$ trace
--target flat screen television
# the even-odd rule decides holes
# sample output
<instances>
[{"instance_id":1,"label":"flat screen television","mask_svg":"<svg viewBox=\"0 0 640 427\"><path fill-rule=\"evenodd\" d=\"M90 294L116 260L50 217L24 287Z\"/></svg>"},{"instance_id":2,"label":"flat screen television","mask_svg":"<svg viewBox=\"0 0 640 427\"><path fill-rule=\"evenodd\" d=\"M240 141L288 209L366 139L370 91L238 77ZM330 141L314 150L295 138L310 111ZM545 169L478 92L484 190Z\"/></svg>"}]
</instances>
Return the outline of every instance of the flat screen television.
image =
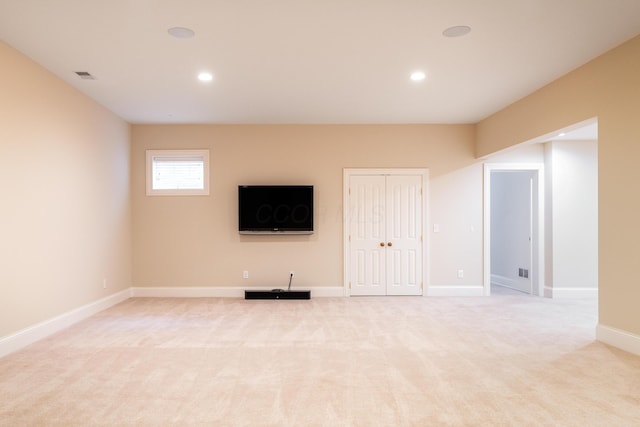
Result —
<instances>
[{"instance_id":1,"label":"flat screen television","mask_svg":"<svg viewBox=\"0 0 640 427\"><path fill-rule=\"evenodd\" d=\"M314 230L314 190L312 185L238 185L238 221L240 234L312 234Z\"/></svg>"}]
</instances>

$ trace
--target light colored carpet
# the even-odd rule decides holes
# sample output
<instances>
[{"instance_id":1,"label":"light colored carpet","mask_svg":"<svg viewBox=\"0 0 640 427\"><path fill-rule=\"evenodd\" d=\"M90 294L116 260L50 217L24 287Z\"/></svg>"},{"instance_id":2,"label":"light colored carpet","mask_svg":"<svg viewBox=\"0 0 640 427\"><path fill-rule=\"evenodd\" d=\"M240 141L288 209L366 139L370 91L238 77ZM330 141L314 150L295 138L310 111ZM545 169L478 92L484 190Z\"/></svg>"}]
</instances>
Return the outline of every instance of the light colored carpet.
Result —
<instances>
[{"instance_id":1,"label":"light colored carpet","mask_svg":"<svg viewBox=\"0 0 640 427\"><path fill-rule=\"evenodd\" d=\"M0 426L178 425L253 426L640 426L640 358L594 341L597 313L595 301L558 301L507 292L488 298L369 297L351 298L315 298L310 301L247 301L239 299L131 299L32 346L0 359Z\"/></svg>"}]
</instances>

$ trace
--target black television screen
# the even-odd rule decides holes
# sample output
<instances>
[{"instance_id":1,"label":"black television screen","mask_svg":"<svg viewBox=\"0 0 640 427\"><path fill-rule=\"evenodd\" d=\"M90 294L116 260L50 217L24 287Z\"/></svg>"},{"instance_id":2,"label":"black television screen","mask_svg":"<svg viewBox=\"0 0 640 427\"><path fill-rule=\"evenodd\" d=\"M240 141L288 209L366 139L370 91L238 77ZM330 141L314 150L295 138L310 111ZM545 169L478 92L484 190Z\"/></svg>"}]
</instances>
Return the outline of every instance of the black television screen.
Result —
<instances>
[{"instance_id":1,"label":"black television screen","mask_svg":"<svg viewBox=\"0 0 640 427\"><path fill-rule=\"evenodd\" d=\"M272 234L276 233L289 234L312 234L314 230L313 226L314 204L313 186L309 185L239 185L238 190L239 234Z\"/></svg>"}]
</instances>

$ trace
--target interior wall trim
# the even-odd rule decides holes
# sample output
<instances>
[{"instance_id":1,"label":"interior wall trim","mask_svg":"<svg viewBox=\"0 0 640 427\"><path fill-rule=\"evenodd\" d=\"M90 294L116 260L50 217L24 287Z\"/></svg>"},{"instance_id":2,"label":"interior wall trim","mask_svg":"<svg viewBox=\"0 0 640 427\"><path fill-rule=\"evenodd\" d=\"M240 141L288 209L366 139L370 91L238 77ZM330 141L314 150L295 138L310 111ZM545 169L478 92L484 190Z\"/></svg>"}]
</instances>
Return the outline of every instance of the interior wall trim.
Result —
<instances>
[{"instance_id":1,"label":"interior wall trim","mask_svg":"<svg viewBox=\"0 0 640 427\"><path fill-rule=\"evenodd\" d=\"M594 298L594 299L598 298L598 288L582 288L560 287L554 287L545 286L544 291L544 296L548 298L560 299L565 298L573 299Z\"/></svg>"},{"instance_id":2,"label":"interior wall trim","mask_svg":"<svg viewBox=\"0 0 640 427\"><path fill-rule=\"evenodd\" d=\"M185 288L181 287L132 287L37 324L10 335L0 338L0 358L19 350L35 342L45 338L87 318L132 297L208 297L217 296L242 297L245 289L250 288L212 287ZM596 328L596 340L640 356L640 336L629 332L607 326L599 323ZM483 286L436 286L427 289L427 296L483 296ZM340 286L334 287L311 287L312 297L344 297L344 289Z\"/></svg>"},{"instance_id":3,"label":"interior wall trim","mask_svg":"<svg viewBox=\"0 0 640 427\"><path fill-rule=\"evenodd\" d=\"M604 343L634 354L640 356L640 336L627 331L622 330L607 326L599 323L596 328L596 339Z\"/></svg>"},{"instance_id":4,"label":"interior wall trim","mask_svg":"<svg viewBox=\"0 0 640 427\"><path fill-rule=\"evenodd\" d=\"M484 286L430 286L425 290L426 296L461 296L465 297L476 296L484 296Z\"/></svg>"},{"instance_id":5,"label":"interior wall trim","mask_svg":"<svg viewBox=\"0 0 640 427\"><path fill-rule=\"evenodd\" d=\"M19 350L35 342L45 338L58 332L93 315L117 304L131 297L131 289L129 288L124 290L57 316L21 330L10 335L0 338L0 357L4 356Z\"/></svg>"},{"instance_id":6,"label":"interior wall trim","mask_svg":"<svg viewBox=\"0 0 640 427\"><path fill-rule=\"evenodd\" d=\"M264 287L159 287L132 287L132 297L149 297L198 298L203 297L228 298L244 298L244 290L268 290ZM311 290L311 297L341 297L345 296L343 287L339 286L329 287L318 287L296 286L292 290Z\"/></svg>"},{"instance_id":7,"label":"interior wall trim","mask_svg":"<svg viewBox=\"0 0 640 427\"><path fill-rule=\"evenodd\" d=\"M517 282L514 280L508 277L496 274L491 274L491 279L490 283L509 288L516 289L517 289Z\"/></svg>"}]
</instances>

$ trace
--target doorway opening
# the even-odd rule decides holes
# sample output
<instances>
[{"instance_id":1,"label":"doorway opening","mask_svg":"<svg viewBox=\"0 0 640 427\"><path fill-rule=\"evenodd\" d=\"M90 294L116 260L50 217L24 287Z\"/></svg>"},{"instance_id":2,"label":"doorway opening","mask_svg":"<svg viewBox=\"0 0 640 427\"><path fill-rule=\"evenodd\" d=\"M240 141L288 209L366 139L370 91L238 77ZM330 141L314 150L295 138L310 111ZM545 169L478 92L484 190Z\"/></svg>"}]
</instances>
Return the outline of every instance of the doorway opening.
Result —
<instances>
[{"instance_id":1,"label":"doorway opening","mask_svg":"<svg viewBox=\"0 0 640 427\"><path fill-rule=\"evenodd\" d=\"M493 289L518 289L518 285L524 285L523 292L553 298L598 298L598 215L597 118L593 118L528 141L524 144L544 144L544 160L539 163L485 163L484 188L484 260L483 290L485 295L491 295L491 283L502 285ZM495 235L492 231L513 218L498 220L492 206L493 183L506 176L520 177L520 188L514 183L503 184L511 192L508 201L526 205L527 195L531 196L530 217L526 207L520 206L519 212L530 225L521 228L530 229L531 245L530 252L531 270L527 272L526 245L522 245L521 253L516 265L512 260L506 271L507 280L500 282L502 274L495 258L504 254L496 253L496 245L492 244ZM530 177L530 193L524 183Z\"/></svg>"},{"instance_id":2,"label":"doorway opening","mask_svg":"<svg viewBox=\"0 0 640 427\"><path fill-rule=\"evenodd\" d=\"M544 290L544 165L540 163L486 163L484 167L484 276L483 281L484 295L491 296L491 284L495 283L507 288L532 295L543 296Z\"/></svg>"}]
</instances>

